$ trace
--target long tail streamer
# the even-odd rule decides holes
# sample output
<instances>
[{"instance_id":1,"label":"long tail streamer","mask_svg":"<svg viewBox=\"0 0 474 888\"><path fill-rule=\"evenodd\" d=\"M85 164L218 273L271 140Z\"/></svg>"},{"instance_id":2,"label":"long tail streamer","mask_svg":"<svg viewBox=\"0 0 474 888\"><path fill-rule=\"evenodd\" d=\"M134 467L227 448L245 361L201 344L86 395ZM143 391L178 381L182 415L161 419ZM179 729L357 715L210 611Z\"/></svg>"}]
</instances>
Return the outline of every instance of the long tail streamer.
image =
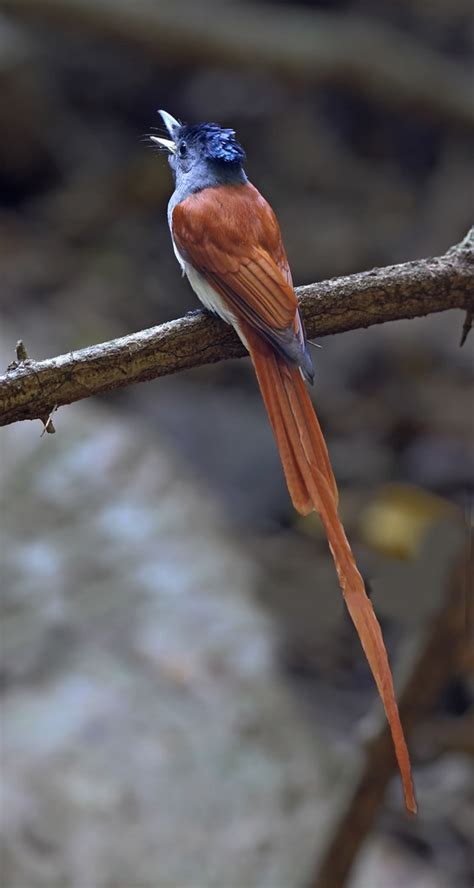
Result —
<instances>
[{"instance_id":1,"label":"long tail streamer","mask_svg":"<svg viewBox=\"0 0 474 888\"><path fill-rule=\"evenodd\" d=\"M338 513L338 498L337 489L324 438L308 392L298 369L290 367L261 336L248 325L241 324L256 372L260 388L273 430L291 498L297 511L305 516L314 509L320 515L334 560L344 598L374 677L390 727L403 786L406 806L413 814L417 810L408 751L396 701L391 671L381 629L357 566Z\"/></svg>"}]
</instances>

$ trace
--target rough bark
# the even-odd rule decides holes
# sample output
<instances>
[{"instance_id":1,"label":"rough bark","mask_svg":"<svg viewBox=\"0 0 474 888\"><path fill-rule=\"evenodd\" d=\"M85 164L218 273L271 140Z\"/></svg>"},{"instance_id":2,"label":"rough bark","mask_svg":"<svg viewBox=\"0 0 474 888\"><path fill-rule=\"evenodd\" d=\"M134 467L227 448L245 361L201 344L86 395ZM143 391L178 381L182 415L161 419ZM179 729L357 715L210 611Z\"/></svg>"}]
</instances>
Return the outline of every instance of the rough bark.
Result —
<instances>
[{"instance_id":1,"label":"rough bark","mask_svg":"<svg viewBox=\"0 0 474 888\"><path fill-rule=\"evenodd\" d=\"M35 361L19 355L0 379L0 426L21 420L41 418L44 422L57 407L114 389L228 358L243 356L245 352L233 329L201 310L181 319L124 337L45 360ZM411 318L456 308L471 312L474 304L474 227L462 242L440 257L413 261L308 285L297 289L309 339L393 320Z\"/></svg>"}]
</instances>

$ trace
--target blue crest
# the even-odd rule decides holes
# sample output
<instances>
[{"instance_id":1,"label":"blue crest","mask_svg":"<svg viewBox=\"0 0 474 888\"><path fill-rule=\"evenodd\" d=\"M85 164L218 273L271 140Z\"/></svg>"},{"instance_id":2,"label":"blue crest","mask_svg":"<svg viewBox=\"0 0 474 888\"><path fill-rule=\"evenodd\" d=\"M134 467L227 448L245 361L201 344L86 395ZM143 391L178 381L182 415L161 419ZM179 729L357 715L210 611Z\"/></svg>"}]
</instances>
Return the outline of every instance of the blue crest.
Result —
<instances>
[{"instance_id":1,"label":"blue crest","mask_svg":"<svg viewBox=\"0 0 474 888\"><path fill-rule=\"evenodd\" d=\"M184 126L180 129L178 138L183 139L191 145L199 146L208 159L229 164L241 164L245 159L245 152L236 139L234 129L224 129L213 123L203 123L193 126Z\"/></svg>"}]
</instances>

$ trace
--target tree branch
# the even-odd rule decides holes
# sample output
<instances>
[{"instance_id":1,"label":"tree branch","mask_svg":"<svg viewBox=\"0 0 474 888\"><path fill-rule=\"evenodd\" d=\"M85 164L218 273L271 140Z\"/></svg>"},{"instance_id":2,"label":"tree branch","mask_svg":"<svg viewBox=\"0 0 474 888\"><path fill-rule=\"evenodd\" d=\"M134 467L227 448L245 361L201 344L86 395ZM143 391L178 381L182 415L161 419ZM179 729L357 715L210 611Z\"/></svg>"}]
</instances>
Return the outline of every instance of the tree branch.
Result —
<instances>
[{"instance_id":1,"label":"tree branch","mask_svg":"<svg viewBox=\"0 0 474 888\"><path fill-rule=\"evenodd\" d=\"M407 34L368 18L300 7L296 10L275 5L208 0L198 3L188 0L171 3L166 0L60 0L0 0L0 8L13 15L37 20L70 30L126 41L162 64L181 58L186 65L202 61L225 65L250 65L271 70L280 76L316 82L350 83L351 88L391 106L424 108L438 119L440 115L472 128L474 121L474 105L470 87L471 77L468 67L452 61Z\"/></svg>"},{"instance_id":2,"label":"tree branch","mask_svg":"<svg viewBox=\"0 0 474 888\"><path fill-rule=\"evenodd\" d=\"M181 319L127 336L43 361L15 360L0 379L0 426L22 420L49 417L60 406L111 390L205 364L243 355L245 351L233 330L224 323L200 310ZM411 318L456 308L472 311L474 303L474 231L473 227L464 240L441 257L414 261L308 285L297 289L308 337L321 336L369 326L393 320Z\"/></svg>"}]
</instances>

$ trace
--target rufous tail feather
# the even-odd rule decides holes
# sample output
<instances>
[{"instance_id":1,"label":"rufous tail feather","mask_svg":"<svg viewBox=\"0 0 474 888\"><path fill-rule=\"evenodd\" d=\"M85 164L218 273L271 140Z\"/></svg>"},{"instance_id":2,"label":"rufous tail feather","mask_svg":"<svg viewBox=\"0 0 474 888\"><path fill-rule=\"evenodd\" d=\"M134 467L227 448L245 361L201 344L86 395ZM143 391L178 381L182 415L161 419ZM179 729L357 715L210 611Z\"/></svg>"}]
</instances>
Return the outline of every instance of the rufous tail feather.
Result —
<instances>
[{"instance_id":1,"label":"rufous tail feather","mask_svg":"<svg viewBox=\"0 0 474 888\"><path fill-rule=\"evenodd\" d=\"M290 495L296 510L304 516L315 509L320 515L334 560L344 598L374 677L390 727L404 791L406 807L413 813L417 810L408 751L398 711L391 672L380 626L358 569L338 513L337 489L324 438L305 384L298 369L290 367L261 336L247 325L242 324L242 330L253 362L264 401L274 433Z\"/></svg>"}]
</instances>

